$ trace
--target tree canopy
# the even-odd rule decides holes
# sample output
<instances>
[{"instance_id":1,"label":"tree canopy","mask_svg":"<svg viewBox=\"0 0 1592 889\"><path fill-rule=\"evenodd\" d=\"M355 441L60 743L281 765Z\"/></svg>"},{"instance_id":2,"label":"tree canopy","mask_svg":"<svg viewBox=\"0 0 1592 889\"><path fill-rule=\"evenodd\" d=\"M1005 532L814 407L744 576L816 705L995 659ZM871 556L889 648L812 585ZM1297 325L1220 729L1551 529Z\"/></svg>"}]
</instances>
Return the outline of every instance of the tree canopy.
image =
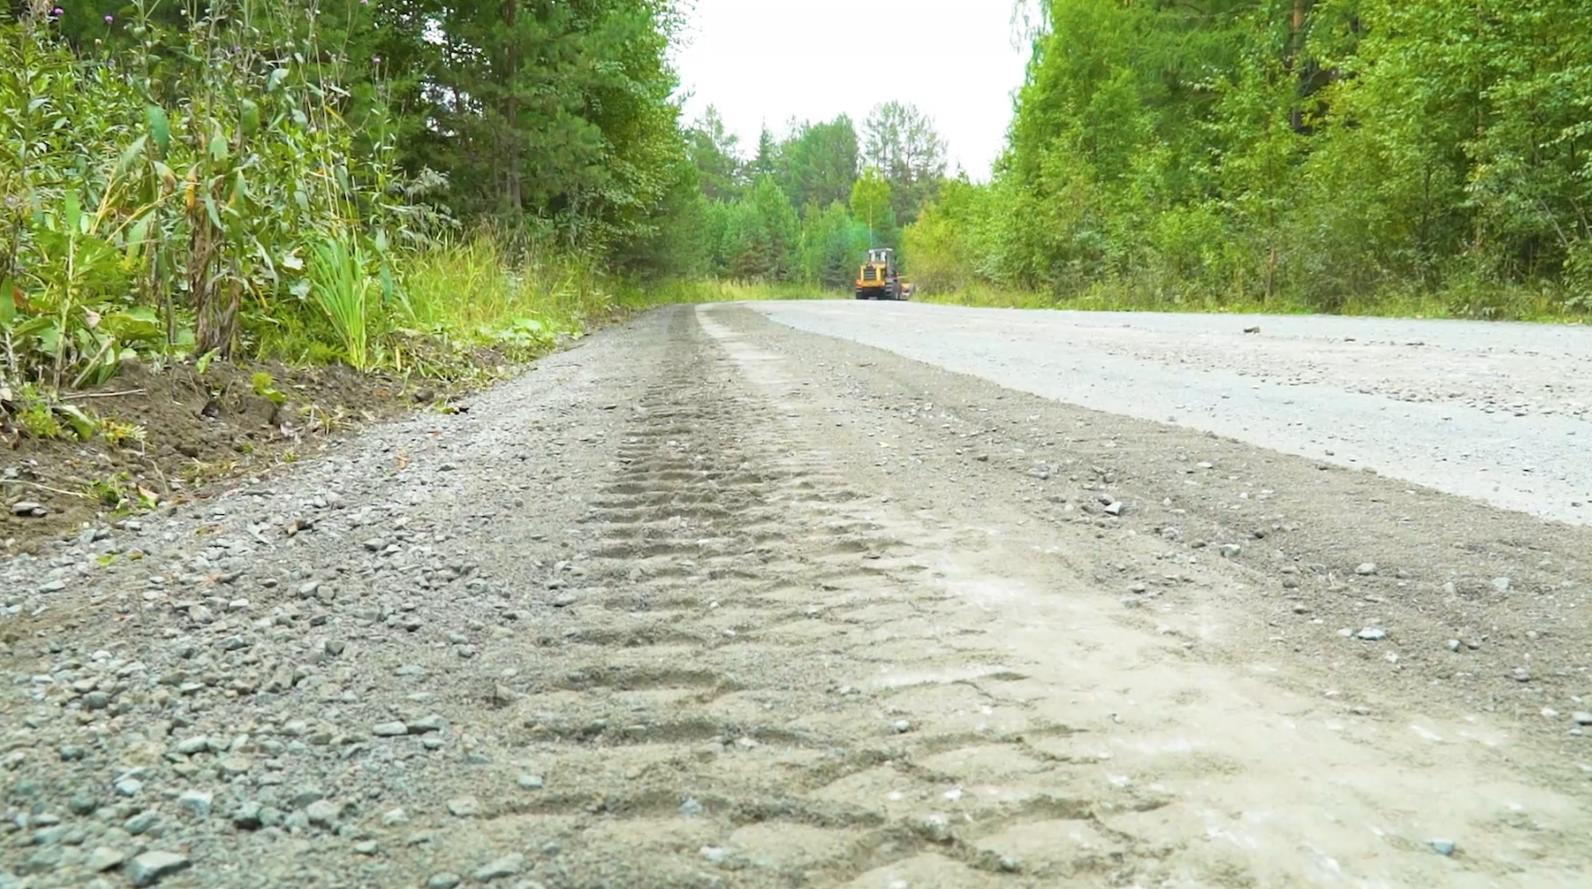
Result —
<instances>
[{"instance_id":1,"label":"tree canopy","mask_svg":"<svg viewBox=\"0 0 1592 889\"><path fill-rule=\"evenodd\" d=\"M1592 309L1592 32L1581 0L1535 0L1483 5L1455 0L1398 3L1391 0L1192 0L1116 3L1087 0L1041 0L1019 4L1019 21L1033 39L1033 56L996 178L973 202L963 194L931 205L906 241L913 251L972 250L980 277L1007 286L1038 287L1063 296L1106 282L1124 282L1172 305L1190 296L1221 301L1282 299L1329 311L1384 292L1439 292L1456 313L1487 316L1504 310L1509 296Z\"/></svg>"}]
</instances>

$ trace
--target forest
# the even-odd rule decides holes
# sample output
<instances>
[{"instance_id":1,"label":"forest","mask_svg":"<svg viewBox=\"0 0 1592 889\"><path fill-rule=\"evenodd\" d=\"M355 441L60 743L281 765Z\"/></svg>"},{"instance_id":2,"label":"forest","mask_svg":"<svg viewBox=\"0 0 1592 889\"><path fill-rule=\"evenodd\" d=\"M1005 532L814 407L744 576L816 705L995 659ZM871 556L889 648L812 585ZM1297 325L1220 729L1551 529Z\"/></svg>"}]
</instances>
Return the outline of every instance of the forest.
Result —
<instances>
[{"instance_id":1,"label":"forest","mask_svg":"<svg viewBox=\"0 0 1592 889\"><path fill-rule=\"evenodd\" d=\"M1019 7L1034 52L1002 157L991 184L950 186L904 234L914 271L928 288L976 300L980 291L1032 291L1043 300L1154 308L1257 308L1286 311L1418 313L1475 318L1550 318L1592 311L1592 9L1580 0L1529 0L1484 4L1454 0L1180 0L1176 2L1039 0Z\"/></svg>"},{"instance_id":2,"label":"forest","mask_svg":"<svg viewBox=\"0 0 1592 889\"><path fill-rule=\"evenodd\" d=\"M687 13L674 0L388 0L287 3L277 0L10 0L0 44L0 389L58 390L105 382L125 360L270 359L444 375L479 344L532 352L622 306L717 295L843 291L867 246L896 246L924 294L943 301L1134 308L1414 313L1477 318L1571 318L1592 312L1592 15L1579 0L1524 0L1507 4L1374 0L1026 0L1016 5L1015 28L1034 50L1001 157L987 182L950 170L929 110L883 100L864 120L791 121L743 146L715 111L684 121L670 53Z\"/></svg>"}]
</instances>

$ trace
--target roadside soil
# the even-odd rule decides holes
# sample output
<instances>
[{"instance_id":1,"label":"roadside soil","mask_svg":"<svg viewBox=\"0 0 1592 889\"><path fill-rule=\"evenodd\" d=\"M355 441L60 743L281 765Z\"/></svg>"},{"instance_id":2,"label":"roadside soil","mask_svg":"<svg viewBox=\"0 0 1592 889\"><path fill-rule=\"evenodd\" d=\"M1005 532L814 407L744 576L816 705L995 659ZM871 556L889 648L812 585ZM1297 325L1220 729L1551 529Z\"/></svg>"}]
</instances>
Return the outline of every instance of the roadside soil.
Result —
<instances>
[{"instance_id":1,"label":"roadside soil","mask_svg":"<svg viewBox=\"0 0 1592 889\"><path fill-rule=\"evenodd\" d=\"M128 529L0 563L0 801L0 887L92 886L917 887L1583 886L1592 863L1592 742L1576 719L1587 706L1592 532L1183 429L1071 407L828 337L793 332L739 306L655 311L544 360L527 376L465 400L466 412L381 423L312 460Z\"/></svg>"},{"instance_id":2,"label":"roadside soil","mask_svg":"<svg viewBox=\"0 0 1592 889\"><path fill-rule=\"evenodd\" d=\"M140 491L168 506L187 501L247 475L258 475L322 451L332 439L369 423L392 418L436 399L445 385L357 373L345 367L293 368L274 362L216 363L199 376L190 362L159 370L133 364L102 387L69 394L69 403L94 417L139 426L144 438L113 445L100 436L81 442L67 430L63 438L43 439L28 436L0 410L0 553L39 550L50 542L133 517L142 510ZM17 516L11 506L22 501L41 504L44 515ZM258 373L269 374L273 398L255 391L252 378Z\"/></svg>"}]
</instances>

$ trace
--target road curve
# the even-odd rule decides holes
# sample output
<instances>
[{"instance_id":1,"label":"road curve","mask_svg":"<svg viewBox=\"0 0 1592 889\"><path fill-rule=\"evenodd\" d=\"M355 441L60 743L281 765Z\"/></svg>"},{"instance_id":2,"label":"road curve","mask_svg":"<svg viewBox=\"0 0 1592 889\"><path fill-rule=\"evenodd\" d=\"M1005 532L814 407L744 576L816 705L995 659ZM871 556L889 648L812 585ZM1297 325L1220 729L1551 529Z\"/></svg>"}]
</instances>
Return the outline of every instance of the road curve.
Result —
<instances>
[{"instance_id":1,"label":"road curve","mask_svg":"<svg viewBox=\"0 0 1592 889\"><path fill-rule=\"evenodd\" d=\"M1279 451L1358 468L1537 516L1584 525L1592 521L1592 330L1580 327L1503 323L1321 317L1024 311L909 304L834 302L768 302L753 306L772 320L802 330L855 341L1013 389L1089 408L1198 429Z\"/></svg>"}]
</instances>

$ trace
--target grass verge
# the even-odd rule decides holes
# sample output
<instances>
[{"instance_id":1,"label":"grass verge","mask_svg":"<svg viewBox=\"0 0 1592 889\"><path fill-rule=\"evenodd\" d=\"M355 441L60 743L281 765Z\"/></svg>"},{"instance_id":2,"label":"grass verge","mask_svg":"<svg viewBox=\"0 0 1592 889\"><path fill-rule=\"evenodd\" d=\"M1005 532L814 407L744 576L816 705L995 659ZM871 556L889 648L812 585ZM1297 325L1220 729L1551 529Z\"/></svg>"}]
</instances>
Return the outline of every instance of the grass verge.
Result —
<instances>
[{"instance_id":1,"label":"grass verge","mask_svg":"<svg viewBox=\"0 0 1592 889\"><path fill-rule=\"evenodd\" d=\"M1334 310L1283 297L1268 299L1191 294L1169 297L1150 290L1119 284L1098 284L1076 294L1061 296L1033 291L978 284L952 291L922 294L922 302L976 307L1100 311L1299 315L1312 314L1423 319L1457 319L1579 324L1592 323L1592 313L1567 309L1556 295L1517 287L1481 286L1456 286L1440 292L1388 291L1350 298Z\"/></svg>"}]
</instances>

